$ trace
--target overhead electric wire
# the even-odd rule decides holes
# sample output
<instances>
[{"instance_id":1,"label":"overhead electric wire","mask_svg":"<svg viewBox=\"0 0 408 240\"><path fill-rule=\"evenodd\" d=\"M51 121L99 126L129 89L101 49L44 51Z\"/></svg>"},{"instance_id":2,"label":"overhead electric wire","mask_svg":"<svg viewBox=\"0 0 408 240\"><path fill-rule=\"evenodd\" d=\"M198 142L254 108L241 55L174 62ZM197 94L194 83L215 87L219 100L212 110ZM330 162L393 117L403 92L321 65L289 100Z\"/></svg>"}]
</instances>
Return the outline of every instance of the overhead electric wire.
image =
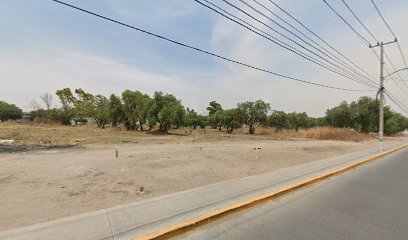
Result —
<instances>
[{"instance_id":1,"label":"overhead electric wire","mask_svg":"<svg viewBox=\"0 0 408 240\"><path fill-rule=\"evenodd\" d=\"M407 94L399 84L400 83L396 83L397 79L395 79L393 75L392 75L390 70L388 69L387 64L386 66L384 62L384 70L389 77L390 77L392 81L396 86L403 94ZM371 48L378 61L381 62L381 59L377 52L373 49L375 48ZM392 67L395 69L395 68L390 59L384 50L384 54L387 59Z\"/></svg>"},{"instance_id":2,"label":"overhead electric wire","mask_svg":"<svg viewBox=\"0 0 408 240\"><path fill-rule=\"evenodd\" d=\"M336 61L339 62L350 70L359 75L362 76L354 67L350 66L347 62L340 58L329 50L316 41L311 38L304 33L299 29L275 13L273 11L263 4L256 0L253 0L253 1L271 14L289 26L294 30L300 34L305 38L322 49L328 54L335 58ZM373 77L369 75L369 77L373 78ZM365 75L364 78L368 78ZM363 73L365 73L364 70Z\"/></svg>"},{"instance_id":3,"label":"overhead electric wire","mask_svg":"<svg viewBox=\"0 0 408 240\"><path fill-rule=\"evenodd\" d=\"M355 29L351 24L332 7L326 0L322 0L330 10L334 12L351 30L359 37L359 39L368 45L371 43Z\"/></svg>"},{"instance_id":4,"label":"overhead electric wire","mask_svg":"<svg viewBox=\"0 0 408 240\"><path fill-rule=\"evenodd\" d=\"M364 80L361 80L355 79L337 71L330 68L325 65L322 64L304 56L291 49L276 41L276 38L272 39L255 31L249 27L224 14L218 10L206 4L199 0L193 0L195 1L203 6L232 21L238 24L254 33L259 35L267 39L281 47L286 49L302 57L303 58L308 60L330 71L346 78L364 85L373 87L371 83L364 82ZM230 3L225 0L222 0L225 2L236 9L243 13L254 20L269 28L280 35L285 37L304 49L312 53L314 53L315 52L311 51L303 46L272 28L266 24L262 22L243 10ZM202 0L210 4L212 4L205 0Z\"/></svg>"},{"instance_id":5,"label":"overhead electric wire","mask_svg":"<svg viewBox=\"0 0 408 240\"><path fill-rule=\"evenodd\" d=\"M405 96L406 96L407 92L403 90L402 86L401 88L401 83L393 79L393 81L391 81L401 93Z\"/></svg>"},{"instance_id":6,"label":"overhead electric wire","mask_svg":"<svg viewBox=\"0 0 408 240\"><path fill-rule=\"evenodd\" d=\"M360 24L371 36L378 44L379 42L378 40L374 35L360 19L346 2L345 0L341 0L343 3L356 19ZM401 80L401 76L397 71L396 67L395 66L386 52L384 50L384 54L388 61L393 71L397 73L398 76ZM398 84L395 85L403 92L403 93L408 95L408 92L404 89ZM379 13L381 17L385 22L388 28L389 26L386 22L381 13ZM407 88L408 88L408 84L404 82L403 85ZM392 75L391 77L394 82L395 80L393 76ZM375 6L378 12L379 11L376 5ZM378 59L380 60L377 54L376 54Z\"/></svg>"},{"instance_id":7,"label":"overhead electric wire","mask_svg":"<svg viewBox=\"0 0 408 240\"><path fill-rule=\"evenodd\" d=\"M207 4L204 3L198 0L193 0L222 16L238 24L256 34L276 44L281 47L286 49L300 56L305 59L310 61L328 70L347 78L351 80L367 86L376 87L369 83L363 81L365 80L358 80L337 71L325 65L321 62L316 59L285 43L276 38L269 34L250 24L244 20L232 14L211 2L204 0ZM265 34L265 35L253 30L256 29L261 32ZM257 20L256 18L252 17L255 20ZM265 24L264 25L271 28ZM254 28L255 29L251 29L251 27ZM212 5L210 6L206 4ZM263 23L259 21L257 22ZM244 25L247 24L248 26Z\"/></svg>"},{"instance_id":8,"label":"overhead electric wire","mask_svg":"<svg viewBox=\"0 0 408 240\"><path fill-rule=\"evenodd\" d=\"M280 24L250 4L243 0L238 0L246 6L275 24L276 25L292 35L301 41L319 52L325 56L324 58L320 55L315 53L314 54L330 64L333 65L339 69L346 72L350 71L354 73L351 74L355 74L358 76L368 80L368 82L371 82L375 84L374 81L373 81L360 73L353 68L344 63L335 57L334 58L321 50L312 44L311 44L301 37L292 31L285 27ZM293 26L286 21L282 19L271 11L267 7L256 0L252 0L266 10L287 24L293 27ZM235 7L233 8L237 8L234 6L226 0L222 0L225 2L229 5ZM327 60L326 58L327 57L332 60L332 61ZM340 67L338 64L342 65L343 67ZM285 38L287 38L288 40L288 38L285 34ZM337 63L335 63L331 62L333 61ZM344 66L347 70L343 68ZM305 36L304 34L301 36ZM325 50L324 47L323 50Z\"/></svg>"},{"instance_id":9,"label":"overhead electric wire","mask_svg":"<svg viewBox=\"0 0 408 240\"><path fill-rule=\"evenodd\" d=\"M377 5L374 1L375 0L370 0L374 6L377 12L384 23L390 32L393 37L394 37L395 39L396 35L388 23L379 9Z\"/></svg>"},{"instance_id":10,"label":"overhead electric wire","mask_svg":"<svg viewBox=\"0 0 408 240\"><path fill-rule=\"evenodd\" d=\"M338 17L346 23L346 25L350 27L357 35L358 36L363 36L357 32L343 17L328 4L326 0L323 0L330 9L335 12ZM377 38L372 34L364 24L357 16L347 4L346 2L342 0L343 2L349 10L350 11L351 11L353 15L360 23L370 34L374 39L378 42ZM395 67L386 53L385 54L385 55L394 71L396 71ZM374 48L371 48L372 51L375 55L378 60L381 61L381 60ZM398 83L398 86L403 93L407 94L399 85ZM365 40L361 40L364 44L368 42L366 39ZM384 67L384 68L389 75L389 72L385 66ZM392 75L391 77L393 79L394 79Z\"/></svg>"},{"instance_id":11,"label":"overhead electric wire","mask_svg":"<svg viewBox=\"0 0 408 240\"><path fill-rule=\"evenodd\" d=\"M372 75L359 66L346 56L333 46L309 28L300 21L295 17L287 11L278 5L278 4L271 0L267 0L270 2L276 7L280 10L287 15L310 33L324 43L330 48L349 62L356 67L372 78L374 78Z\"/></svg>"},{"instance_id":12,"label":"overhead electric wire","mask_svg":"<svg viewBox=\"0 0 408 240\"><path fill-rule=\"evenodd\" d=\"M397 75L399 79L402 79L400 74L397 70L397 69L386 52L384 50L384 54L390 65L393 72ZM408 84L404 82L403 81L403 86L408 89ZM407 92L405 88L405 90L401 89L408 97L408 92ZM395 79L392 80L395 81Z\"/></svg>"},{"instance_id":13,"label":"overhead electric wire","mask_svg":"<svg viewBox=\"0 0 408 240\"><path fill-rule=\"evenodd\" d=\"M349 91L370 91L372 90L352 89L344 88L327 85L308 81L293 77L288 76L258 67L245 63L222 56L209 51L205 50L183 43L158 34L142 29L108 17L102 15L79 7L71 4L66 3L62 1L56 0L50 0L62 5L82 12L114 23L149 35L183 47L185 47L211 56L249 68L277 76L295 81L326 88Z\"/></svg>"},{"instance_id":14,"label":"overhead electric wire","mask_svg":"<svg viewBox=\"0 0 408 240\"><path fill-rule=\"evenodd\" d=\"M342 67L341 67L337 64L332 62L332 61L326 59L327 56L328 57L336 62L341 64L337 59L333 58L314 46L306 41L305 40L275 21L271 18L249 4L243 0L237 0L239 1L257 13L266 18L278 26L291 34L304 43L326 56L326 57L324 57L300 44L294 40L272 28L268 25L258 19L256 19L251 15L245 11L235 5L232 4L226 0L221 0L224 2L238 10L262 24L266 26L292 42L315 55L322 59L328 63L344 72L349 72ZM357 76L367 79L366 77L358 73L354 72ZM367 83L367 80L361 80L366 83ZM368 82L373 81L370 79L368 79Z\"/></svg>"},{"instance_id":15,"label":"overhead electric wire","mask_svg":"<svg viewBox=\"0 0 408 240\"><path fill-rule=\"evenodd\" d=\"M376 42L380 42L378 40L368 28L360 19L351 8L347 3L345 0L341 0L346 7L351 13L360 24L369 34Z\"/></svg>"},{"instance_id":16,"label":"overhead electric wire","mask_svg":"<svg viewBox=\"0 0 408 240\"><path fill-rule=\"evenodd\" d=\"M390 32L392 36L396 39L397 39L397 37L395 33L390 26L386 20L384 16L381 12L379 8L375 2L376 1L372 0L371 1L380 17ZM408 67L407 64L407 62L403 52L400 44L397 41L398 48L405 67Z\"/></svg>"},{"instance_id":17,"label":"overhead electric wire","mask_svg":"<svg viewBox=\"0 0 408 240\"><path fill-rule=\"evenodd\" d=\"M389 91L384 91L385 95L389 97L388 98L402 110L407 114L408 114L408 107L401 102L400 100L395 98L390 95L391 94L387 92Z\"/></svg>"}]
</instances>

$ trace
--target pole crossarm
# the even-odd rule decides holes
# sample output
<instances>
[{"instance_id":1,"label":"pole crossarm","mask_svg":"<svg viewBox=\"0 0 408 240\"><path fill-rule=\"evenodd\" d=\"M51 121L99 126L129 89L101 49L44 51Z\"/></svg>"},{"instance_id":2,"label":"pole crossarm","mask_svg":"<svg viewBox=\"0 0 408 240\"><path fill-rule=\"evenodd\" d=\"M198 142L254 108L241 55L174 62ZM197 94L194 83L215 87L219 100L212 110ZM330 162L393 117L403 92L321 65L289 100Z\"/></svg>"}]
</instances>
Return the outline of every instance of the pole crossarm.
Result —
<instances>
[{"instance_id":1,"label":"pole crossarm","mask_svg":"<svg viewBox=\"0 0 408 240\"><path fill-rule=\"evenodd\" d=\"M380 47L381 45L384 46L390 44L392 44L398 42L398 40L396 37L393 41L387 42L383 43L385 42L377 42L377 44L375 45L369 44L369 48L371 48Z\"/></svg>"}]
</instances>

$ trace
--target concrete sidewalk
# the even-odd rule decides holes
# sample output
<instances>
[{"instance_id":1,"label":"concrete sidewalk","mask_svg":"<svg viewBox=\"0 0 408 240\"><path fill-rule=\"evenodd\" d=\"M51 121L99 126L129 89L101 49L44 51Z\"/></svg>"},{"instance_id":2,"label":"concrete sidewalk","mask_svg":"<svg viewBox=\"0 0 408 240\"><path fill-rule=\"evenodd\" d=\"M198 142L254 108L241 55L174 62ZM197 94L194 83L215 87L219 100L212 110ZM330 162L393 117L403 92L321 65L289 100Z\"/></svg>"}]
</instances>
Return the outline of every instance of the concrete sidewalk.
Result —
<instances>
[{"instance_id":1,"label":"concrete sidewalk","mask_svg":"<svg viewBox=\"0 0 408 240\"><path fill-rule=\"evenodd\" d=\"M338 169L374 155L378 152L376 148L367 150L295 166L260 175L226 181L164 196L161 197L97 211L21 228L0 232L0 239L20 240L49 239L61 240L68 239L83 240L118 239L122 240L133 239L169 226L192 219L196 218L214 210L220 209L247 199L262 195L292 184ZM404 145L402 144L388 145L384 150L388 150Z\"/></svg>"}]
</instances>

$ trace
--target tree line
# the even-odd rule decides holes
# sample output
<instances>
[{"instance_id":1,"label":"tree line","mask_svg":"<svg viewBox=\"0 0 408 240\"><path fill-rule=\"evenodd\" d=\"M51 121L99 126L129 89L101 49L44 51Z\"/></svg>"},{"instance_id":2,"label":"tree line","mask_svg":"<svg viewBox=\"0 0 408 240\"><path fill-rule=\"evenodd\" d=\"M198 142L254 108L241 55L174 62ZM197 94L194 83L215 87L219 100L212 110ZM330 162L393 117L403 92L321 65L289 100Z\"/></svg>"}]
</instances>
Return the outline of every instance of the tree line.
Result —
<instances>
[{"instance_id":1,"label":"tree line","mask_svg":"<svg viewBox=\"0 0 408 240\"><path fill-rule=\"evenodd\" d=\"M350 103L343 102L336 106L327 110L325 116L318 118L310 117L304 112L287 112L276 110L271 111L271 105L261 100L238 103L234 108L224 109L221 104L212 100L207 108L208 115L199 114L194 110L182 105L182 101L171 94L156 91L152 96L138 91L125 90L120 96L113 94L108 97L99 94L94 95L79 88L72 91L69 87L55 91L62 105L60 108L51 108L52 97L49 93L40 96L47 109L40 108L38 103L32 100L32 105L36 108L32 113L34 117L47 119L51 121L57 121L66 124L85 122L87 118L93 118L99 128L105 128L109 123L113 128L122 125L128 130L133 131L138 130L142 131L146 130L150 131L156 126L163 132L167 133L171 129L176 129L181 127L202 128L210 127L231 133L236 129L247 125L249 134L254 134L258 126L272 127L279 131L283 129L293 129L297 131L302 128L307 128L327 126L343 128L351 128L365 133L378 131L378 118L379 104L377 100L366 96ZM393 134L408 129L408 119L400 114L395 112L386 106L384 110L385 134ZM0 104L0 116L4 118L1 112L2 101Z\"/></svg>"}]
</instances>

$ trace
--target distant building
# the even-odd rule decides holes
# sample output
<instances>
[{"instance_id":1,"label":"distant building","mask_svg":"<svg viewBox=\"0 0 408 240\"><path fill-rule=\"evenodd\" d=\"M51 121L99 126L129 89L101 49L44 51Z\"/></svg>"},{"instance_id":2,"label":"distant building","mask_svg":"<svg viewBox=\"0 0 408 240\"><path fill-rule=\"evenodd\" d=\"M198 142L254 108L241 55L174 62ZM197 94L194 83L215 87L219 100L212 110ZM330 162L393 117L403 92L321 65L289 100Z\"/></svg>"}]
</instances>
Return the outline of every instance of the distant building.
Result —
<instances>
[{"instance_id":1,"label":"distant building","mask_svg":"<svg viewBox=\"0 0 408 240\"><path fill-rule=\"evenodd\" d=\"M23 113L22 116L21 120L24 121L33 121L33 115L30 113Z\"/></svg>"}]
</instances>

